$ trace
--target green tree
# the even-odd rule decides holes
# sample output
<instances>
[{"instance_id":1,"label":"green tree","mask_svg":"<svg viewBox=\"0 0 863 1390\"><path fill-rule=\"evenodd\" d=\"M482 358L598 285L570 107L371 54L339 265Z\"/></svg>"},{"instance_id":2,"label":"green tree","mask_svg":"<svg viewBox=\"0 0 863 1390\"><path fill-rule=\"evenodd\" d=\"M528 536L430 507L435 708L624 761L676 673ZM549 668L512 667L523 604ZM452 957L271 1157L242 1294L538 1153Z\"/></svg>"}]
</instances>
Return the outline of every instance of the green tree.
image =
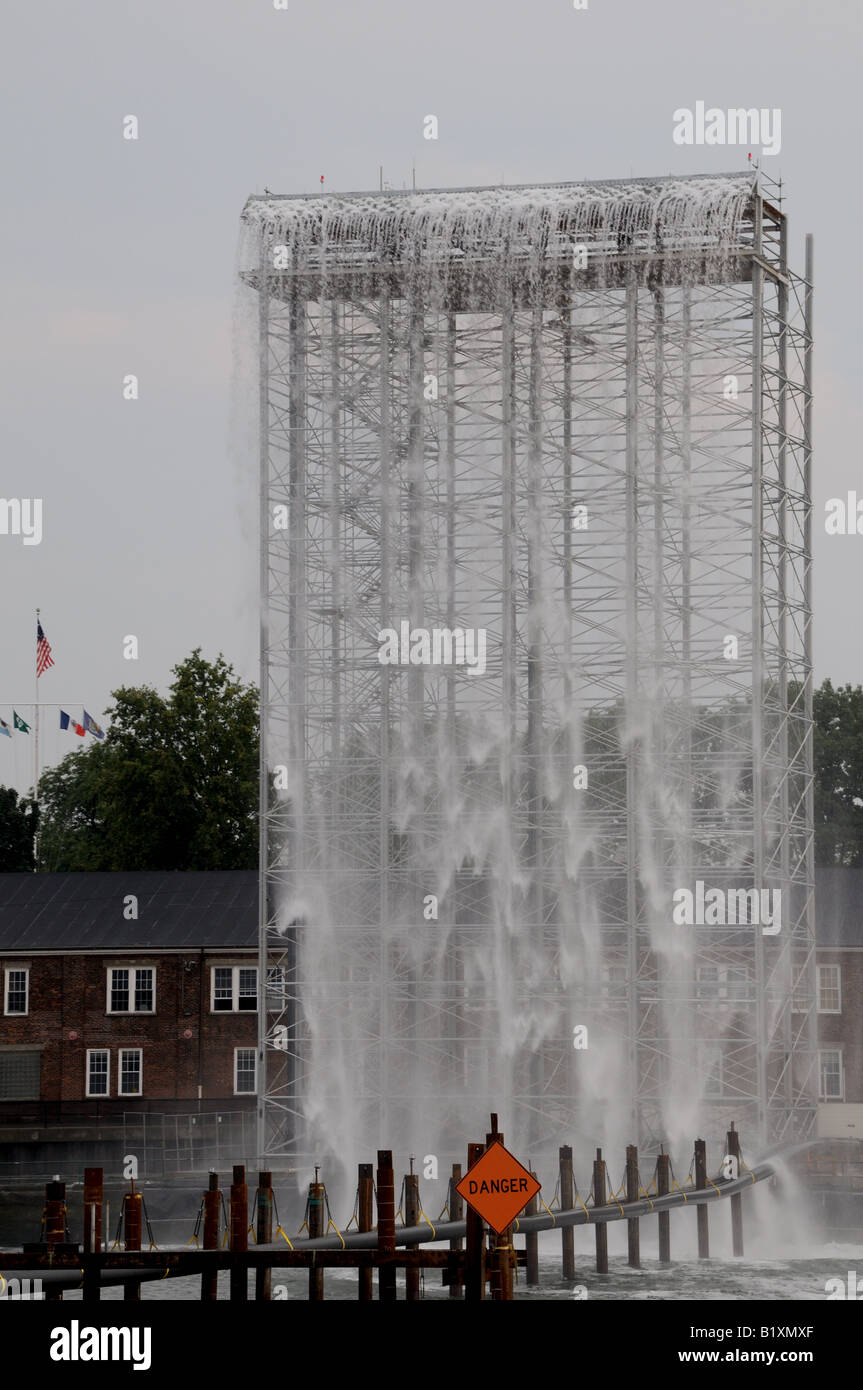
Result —
<instances>
[{"instance_id":1,"label":"green tree","mask_svg":"<svg viewBox=\"0 0 863 1390\"><path fill-rule=\"evenodd\" d=\"M32 872L35 866L34 842L39 820L39 808L32 799L18 796L13 788L0 787L0 872Z\"/></svg>"},{"instance_id":2,"label":"green tree","mask_svg":"<svg viewBox=\"0 0 863 1390\"><path fill-rule=\"evenodd\" d=\"M196 650L172 671L175 678L165 698L150 687L122 687L112 693L114 703L107 709L110 724L104 741L70 755L40 778L41 821L39 867L46 871L239 869L256 867L258 851L258 692L253 684L244 685L221 655L211 664Z\"/></svg>"},{"instance_id":3,"label":"green tree","mask_svg":"<svg viewBox=\"0 0 863 1390\"><path fill-rule=\"evenodd\" d=\"M843 865L857 867L863 866L863 689L849 685L835 689L828 679L813 695L815 782L814 786L816 862L820 865Z\"/></svg>"}]
</instances>

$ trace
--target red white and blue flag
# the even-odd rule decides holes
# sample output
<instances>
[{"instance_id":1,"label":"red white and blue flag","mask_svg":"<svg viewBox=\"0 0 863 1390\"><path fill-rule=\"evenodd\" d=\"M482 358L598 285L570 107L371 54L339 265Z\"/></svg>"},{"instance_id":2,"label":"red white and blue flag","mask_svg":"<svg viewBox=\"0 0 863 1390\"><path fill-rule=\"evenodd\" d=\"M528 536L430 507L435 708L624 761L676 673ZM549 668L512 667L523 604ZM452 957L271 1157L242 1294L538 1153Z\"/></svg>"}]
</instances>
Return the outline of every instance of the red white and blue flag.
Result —
<instances>
[{"instance_id":1,"label":"red white and blue flag","mask_svg":"<svg viewBox=\"0 0 863 1390\"><path fill-rule=\"evenodd\" d=\"M55 664L51 654L51 648L42 629L41 622L37 622L36 672L38 678L45 670Z\"/></svg>"}]
</instances>

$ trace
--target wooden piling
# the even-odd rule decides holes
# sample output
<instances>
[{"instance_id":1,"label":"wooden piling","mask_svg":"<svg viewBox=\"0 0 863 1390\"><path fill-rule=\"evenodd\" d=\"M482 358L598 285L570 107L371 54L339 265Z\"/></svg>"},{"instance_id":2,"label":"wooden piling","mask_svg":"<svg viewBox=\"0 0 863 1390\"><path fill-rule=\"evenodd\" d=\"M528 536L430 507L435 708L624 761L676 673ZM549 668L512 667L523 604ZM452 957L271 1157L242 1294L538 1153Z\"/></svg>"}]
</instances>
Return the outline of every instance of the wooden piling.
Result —
<instances>
[{"instance_id":1,"label":"wooden piling","mask_svg":"<svg viewBox=\"0 0 863 1390\"><path fill-rule=\"evenodd\" d=\"M456 1162L452 1167L449 1189L448 1207L450 1220L459 1221L463 1218L464 1210L464 1204L461 1195L456 1189L462 1177L462 1165ZM459 1299L464 1298L464 1281L460 1274L453 1277L449 1286L449 1297ZM462 1238L452 1238L449 1243L450 1251L460 1251L465 1247Z\"/></svg>"},{"instance_id":2,"label":"wooden piling","mask_svg":"<svg viewBox=\"0 0 863 1390\"><path fill-rule=\"evenodd\" d=\"M539 1284L538 1242L538 1235L535 1231L525 1234L526 1266L526 1281L528 1286L535 1286ZM537 1214L538 1208L538 1201L537 1194L533 1194L530 1199L525 1209L525 1216L533 1216ZM536 1179L536 1173L531 1170L531 1175Z\"/></svg>"},{"instance_id":3,"label":"wooden piling","mask_svg":"<svg viewBox=\"0 0 863 1390\"><path fill-rule=\"evenodd\" d=\"M103 1168L86 1167L84 1171L83 1196L83 1253L101 1253L103 1236Z\"/></svg>"},{"instance_id":4,"label":"wooden piling","mask_svg":"<svg viewBox=\"0 0 863 1390\"><path fill-rule=\"evenodd\" d=\"M501 1231L494 1234L494 1241L489 1262L489 1281L493 1301L511 1301L513 1296L514 1257L513 1236L513 1227L511 1223ZM495 1143L504 1144L504 1135L498 1128L498 1114L491 1113L491 1129L486 1136L486 1151Z\"/></svg>"},{"instance_id":5,"label":"wooden piling","mask_svg":"<svg viewBox=\"0 0 863 1390\"><path fill-rule=\"evenodd\" d=\"M696 1215L699 1259L709 1259L709 1237L708 1212L706 1203L698 1203ZM697 1190L707 1190L707 1172L706 1141L699 1139L695 1139L695 1186Z\"/></svg>"},{"instance_id":6,"label":"wooden piling","mask_svg":"<svg viewBox=\"0 0 863 1390\"><path fill-rule=\"evenodd\" d=\"M730 1199L731 1208L732 1252L735 1257L742 1257L744 1253L743 1228L742 1193L737 1193L732 1195ZM732 1120L731 1127L726 1136L727 1147L726 1152L737 1159L737 1170L740 1175L740 1152L739 1135Z\"/></svg>"},{"instance_id":7,"label":"wooden piling","mask_svg":"<svg viewBox=\"0 0 863 1390\"><path fill-rule=\"evenodd\" d=\"M217 1250L219 1242L219 1226L221 1195L218 1184L218 1173L210 1172L208 1182L208 1188L204 1195L203 1226L203 1249L208 1250ZM201 1301L215 1301L218 1297L218 1271L206 1272L201 1276Z\"/></svg>"},{"instance_id":8,"label":"wooden piling","mask_svg":"<svg viewBox=\"0 0 863 1390\"><path fill-rule=\"evenodd\" d=\"M383 1258L395 1255L395 1199L392 1151L382 1151L377 1152L377 1172L376 1177L377 1203L378 1256ZM378 1274L379 1302L397 1301L396 1278L396 1268L394 1263L380 1263Z\"/></svg>"},{"instance_id":9,"label":"wooden piling","mask_svg":"<svg viewBox=\"0 0 863 1390\"><path fill-rule=\"evenodd\" d=\"M140 1193L135 1192L133 1179L131 1181L130 1192L123 1196L123 1216L124 1250L140 1252L142 1247L142 1221L143 1199ZM124 1301L141 1301L141 1280L130 1280L124 1284Z\"/></svg>"},{"instance_id":10,"label":"wooden piling","mask_svg":"<svg viewBox=\"0 0 863 1390\"><path fill-rule=\"evenodd\" d=\"M404 1218L406 1226L414 1226L419 1224L420 1218L420 1203L418 1181L418 1176L411 1171L404 1179L405 1187L405 1205ZM406 1268L406 1300L411 1301L418 1301L420 1296L420 1268Z\"/></svg>"},{"instance_id":11,"label":"wooden piling","mask_svg":"<svg viewBox=\"0 0 863 1390\"><path fill-rule=\"evenodd\" d=\"M318 1169L315 1168L315 1181L309 1184L308 1203L308 1230L310 1239L322 1237L325 1231L324 1221L325 1201L325 1192L324 1185L318 1181ZM324 1301L324 1267L312 1266L309 1270L309 1301Z\"/></svg>"},{"instance_id":12,"label":"wooden piling","mask_svg":"<svg viewBox=\"0 0 863 1390\"><path fill-rule=\"evenodd\" d=\"M638 1201L638 1153L636 1145L629 1145L626 1150L626 1202ZM633 1268L640 1268L640 1249L639 1218L627 1218L628 1265Z\"/></svg>"},{"instance_id":13,"label":"wooden piling","mask_svg":"<svg viewBox=\"0 0 863 1390\"><path fill-rule=\"evenodd\" d=\"M466 1225L465 1248L466 1254L465 1301L480 1301L485 1299L486 1259L484 1223L470 1205L466 1203ZM484 1144L472 1143L468 1145L467 1166L468 1170L479 1160L485 1149Z\"/></svg>"},{"instance_id":14,"label":"wooden piling","mask_svg":"<svg viewBox=\"0 0 863 1390\"><path fill-rule=\"evenodd\" d=\"M84 1171L83 1198L83 1254L97 1256L102 1252L103 1230L103 1168L86 1167ZM101 1282L98 1263L95 1259L92 1263L85 1261L82 1298L84 1302L99 1301L101 1294Z\"/></svg>"},{"instance_id":15,"label":"wooden piling","mask_svg":"<svg viewBox=\"0 0 863 1390\"><path fill-rule=\"evenodd\" d=\"M670 1211L659 1212L658 1221L659 1251L659 1263L667 1264L671 1262L670 1233ZM662 1146L657 1161L657 1196L667 1195L670 1190L670 1156L664 1152Z\"/></svg>"},{"instance_id":16,"label":"wooden piling","mask_svg":"<svg viewBox=\"0 0 863 1390\"><path fill-rule=\"evenodd\" d=\"M66 1241L66 1228L65 1183L55 1180L45 1184L44 1223L44 1239L47 1246L63 1245ZM49 1285L45 1293L46 1301L62 1301L62 1292Z\"/></svg>"},{"instance_id":17,"label":"wooden piling","mask_svg":"<svg viewBox=\"0 0 863 1390\"><path fill-rule=\"evenodd\" d=\"M271 1244L273 1239L273 1206L272 1175L271 1171L259 1171L258 1179L256 1223L256 1242L258 1246ZM256 1271L255 1281L256 1299L266 1301L271 1300L271 1289L272 1271L270 1267L259 1267Z\"/></svg>"},{"instance_id":18,"label":"wooden piling","mask_svg":"<svg viewBox=\"0 0 863 1390\"><path fill-rule=\"evenodd\" d=\"M248 1250L248 1191L246 1182L244 1165L234 1165L230 1193L230 1251L237 1254L244 1253ZM230 1263L230 1297L232 1301L248 1301L247 1267L244 1262L237 1260Z\"/></svg>"},{"instance_id":19,"label":"wooden piling","mask_svg":"<svg viewBox=\"0 0 863 1390\"><path fill-rule=\"evenodd\" d=\"M366 1232L373 1230L374 1212L374 1186L373 1165L369 1163L358 1164L358 1209L357 1222L359 1231ZM358 1300L370 1302L373 1298L373 1268L359 1268L358 1279Z\"/></svg>"},{"instance_id":20,"label":"wooden piling","mask_svg":"<svg viewBox=\"0 0 863 1390\"><path fill-rule=\"evenodd\" d=\"M565 1211L573 1209L574 1204L573 1152L571 1146L564 1145L559 1148L560 1208ZM575 1280L574 1230L571 1226L562 1228L561 1233L562 1257L562 1275L564 1279Z\"/></svg>"},{"instance_id":21,"label":"wooden piling","mask_svg":"<svg viewBox=\"0 0 863 1390\"><path fill-rule=\"evenodd\" d=\"M65 1202L66 1186L64 1182L54 1180L45 1184L45 1242L49 1245L65 1244L66 1240L66 1206Z\"/></svg>"},{"instance_id":22,"label":"wooden piling","mask_svg":"<svg viewBox=\"0 0 863 1390\"><path fill-rule=\"evenodd\" d=\"M593 1167L593 1182L594 1208L604 1207L607 1201L606 1194L606 1179L605 1166L602 1156L602 1151L598 1147ZM597 1223L595 1227L596 1267L596 1272L602 1274L608 1274L608 1251L607 1228L605 1223Z\"/></svg>"}]
</instances>

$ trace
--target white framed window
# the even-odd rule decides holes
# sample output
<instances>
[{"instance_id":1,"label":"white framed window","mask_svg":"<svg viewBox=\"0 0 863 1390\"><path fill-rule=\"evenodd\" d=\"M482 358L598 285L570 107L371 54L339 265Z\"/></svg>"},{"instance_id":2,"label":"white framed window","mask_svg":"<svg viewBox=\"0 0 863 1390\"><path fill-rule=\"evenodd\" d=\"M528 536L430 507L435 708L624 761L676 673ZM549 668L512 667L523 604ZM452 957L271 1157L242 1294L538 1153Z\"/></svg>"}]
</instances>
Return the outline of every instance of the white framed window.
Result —
<instances>
[{"instance_id":1,"label":"white framed window","mask_svg":"<svg viewBox=\"0 0 863 1390\"><path fill-rule=\"evenodd\" d=\"M285 1007L287 999L286 969L281 966L267 968L267 1012L282 1012Z\"/></svg>"},{"instance_id":2,"label":"white framed window","mask_svg":"<svg viewBox=\"0 0 863 1390\"><path fill-rule=\"evenodd\" d=\"M234 1094L255 1094L257 1089L257 1053L255 1048L249 1047L234 1048Z\"/></svg>"},{"instance_id":3,"label":"white framed window","mask_svg":"<svg viewBox=\"0 0 863 1390\"><path fill-rule=\"evenodd\" d=\"M86 1058L86 1097L100 1097L109 1095L110 1072L110 1055L108 1049L87 1049Z\"/></svg>"},{"instance_id":4,"label":"white framed window","mask_svg":"<svg viewBox=\"0 0 863 1390\"><path fill-rule=\"evenodd\" d=\"M821 1049L819 1053L819 1099L823 1101L844 1099L844 1077L842 1055L841 1049Z\"/></svg>"},{"instance_id":5,"label":"white framed window","mask_svg":"<svg viewBox=\"0 0 863 1390\"><path fill-rule=\"evenodd\" d=\"M817 978L817 1013L836 1014L841 1013L841 973L839 964L830 964L816 966Z\"/></svg>"},{"instance_id":6,"label":"white framed window","mask_svg":"<svg viewBox=\"0 0 863 1390\"><path fill-rule=\"evenodd\" d=\"M155 968L112 968L107 970L107 1013L155 1013Z\"/></svg>"},{"instance_id":7,"label":"white framed window","mask_svg":"<svg viewBox=\"0 0 863 1390\"><path fill-rule=\"evenodd\" d=\"M118 1096L142 1096L142 1050L139 1048L119 1049L118 1072Z\"/></svg>"},{"instance_id":8,"label":"white framed window","mask_svg":"<svg viewBox=\"0 0 863 1390\"><path fill-rule=\"evenodd\" d=\"M211 1012L220 1012L257 1011L257 968L241 966L211 967Z\"/></svg>"},{"instance_id":9,"label":"white framed window","mask_svg":"<svg viewBox=\"0 0 863 1390\"><path fill-rule=\"evenodd\" d=\"M29 1006L29 968L9 967L5 969L4 996L4 1013L8 1016L22 1016L28 1014Z\"/></svg>"}]
</instances>

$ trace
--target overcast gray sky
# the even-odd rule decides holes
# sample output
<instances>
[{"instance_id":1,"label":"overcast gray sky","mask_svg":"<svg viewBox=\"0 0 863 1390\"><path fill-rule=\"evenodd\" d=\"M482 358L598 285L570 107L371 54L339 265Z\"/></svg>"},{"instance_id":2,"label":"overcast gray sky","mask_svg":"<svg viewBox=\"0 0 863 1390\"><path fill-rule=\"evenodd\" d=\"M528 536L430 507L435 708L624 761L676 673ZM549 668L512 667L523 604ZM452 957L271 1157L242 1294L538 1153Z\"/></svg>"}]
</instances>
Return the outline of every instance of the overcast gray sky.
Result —
<instances>
[{"instance_id":1,"label":"overcast gray sky","mask_svg":"<svg viewBox=\"0 0 863 1390\"><path fill-rule=\"evenodd\" d=\"M863 571L863 536L824 536L824 500L863 487L859 257L862 13L858 0L589 0L585 11L564 0L293 0L283 12L270 0L10 0L4 11L3 409L2 496L44 499L42 544L0 535L3 630L0 718L32 702L36 606L57 662L40 680L40 697L99 717L116 685L150 683L165 690L172 667L199 644L210 659L221 649L245 678L257 679L255 478L243 476L231 438L233 284L239 214L248 193L318 191L375 188L380 164L393 187L409 184L414 161L418 187L726 171L747 166L745 147L676 146L672 138L674 109L694 106L781 108L781 153L763 160L766 173L784 180L793 262L801 270L805 232L816 238L815 586L817 678L863 682L863 646L854 607ZM32 749L21 735L0 742L0 783L26 789L32 781ZM59 732L51 710L40 761L54 763L79 740ZM128 372L140 376L140 400L124 402L121 381ZM137 142L122 139L123 117L133 113L141 125ZM438 116L439 139L422 139L425 115ZM127 633L139 638L139 660L122 657Z\"/></svg>"}]
</instances>

